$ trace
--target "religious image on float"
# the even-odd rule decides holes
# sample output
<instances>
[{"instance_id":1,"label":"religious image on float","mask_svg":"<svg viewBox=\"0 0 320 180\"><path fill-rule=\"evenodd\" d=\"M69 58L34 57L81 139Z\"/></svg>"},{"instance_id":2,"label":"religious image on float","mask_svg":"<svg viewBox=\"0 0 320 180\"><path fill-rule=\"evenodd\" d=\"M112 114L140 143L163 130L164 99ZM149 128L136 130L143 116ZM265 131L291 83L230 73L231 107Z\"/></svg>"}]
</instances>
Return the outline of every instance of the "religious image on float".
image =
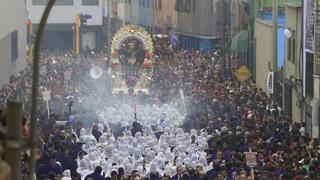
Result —
<instances>
[{"instance_id":1,"label":"religious image on float","mask_svg":"<svg viewBox=\"0 0 320 180\"><path fill-rule=\"evenodd\" d=\"M135 94L139 92L149 94L149 87L152 74L153 64L153 45L151 37L144 29L138 26L134 25L130 25L122 28L116 33L113 39L112 43L111 52L112 56L109 74L112 79L112 94L123 93Z\"/></svg>"}]
</instances>

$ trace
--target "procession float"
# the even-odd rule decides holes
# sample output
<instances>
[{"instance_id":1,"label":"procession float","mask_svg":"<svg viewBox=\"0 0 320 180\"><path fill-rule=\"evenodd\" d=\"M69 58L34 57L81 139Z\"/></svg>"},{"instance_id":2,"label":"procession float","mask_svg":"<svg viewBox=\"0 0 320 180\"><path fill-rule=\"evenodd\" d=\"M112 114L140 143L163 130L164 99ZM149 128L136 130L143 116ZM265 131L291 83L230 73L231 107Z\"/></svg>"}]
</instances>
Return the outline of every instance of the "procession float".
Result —
<instances>
[{"instance_id":1,"label":"procession float","mask_svg":"<svg viewBox=\"0 0 320 180\"><path fill-rule=\"evenodd\" d=\"M116 33L112 40L111 49L111 58L109 67L108 72L111 79L112 94L117 94L121 92L127 94L136 94L140 92L142 93L149 94L149 88L152 77L154 57L153 54L153 44L152 39L148 32L141 27L136 25L131 24L123 27Z\"/></svg>"}]
</instances>

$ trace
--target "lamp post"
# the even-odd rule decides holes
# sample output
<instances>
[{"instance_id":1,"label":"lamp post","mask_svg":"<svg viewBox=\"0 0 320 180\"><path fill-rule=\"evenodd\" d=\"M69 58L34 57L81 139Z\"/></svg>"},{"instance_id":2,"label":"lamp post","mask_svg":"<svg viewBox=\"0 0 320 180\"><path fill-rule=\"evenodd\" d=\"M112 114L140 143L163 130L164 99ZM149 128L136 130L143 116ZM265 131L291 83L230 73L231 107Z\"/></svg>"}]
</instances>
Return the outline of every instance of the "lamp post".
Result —
<instances>
[{"instance_id":1,"label":"lamp post","mask_svg":"<svg viewBox=\"0 0 320 180\"><path fill-rule=\"evenodd\" d=\"M286 76L284 75L286 75L285 71L286 67L286 60L284 60L283 67L283 78L282 85L283 83L282 90L282 109L284 112L286 108L286 104L285 91L286 93L285 88L285 82ZM285 37L288 39L290 39L292 35L291 31L289 30L291 29L285 29L284 32Z\"/></svg>"},{"instance_id":2,"label":"lamp post","mask_svg":"<svg viewBox=\"0 0 320 180\"><path fill-rule=\"evenodd\" d=\"M278 53L278 45L277 47L278 39L278 25L277 21L278 17L278 9L277 0L273 0L272 3L272 22L273 40L273 70L274 74L273 83L273 103L275 104L277 101L278 92L277 81L277 75Z\"/></svg>"}]
</instances>

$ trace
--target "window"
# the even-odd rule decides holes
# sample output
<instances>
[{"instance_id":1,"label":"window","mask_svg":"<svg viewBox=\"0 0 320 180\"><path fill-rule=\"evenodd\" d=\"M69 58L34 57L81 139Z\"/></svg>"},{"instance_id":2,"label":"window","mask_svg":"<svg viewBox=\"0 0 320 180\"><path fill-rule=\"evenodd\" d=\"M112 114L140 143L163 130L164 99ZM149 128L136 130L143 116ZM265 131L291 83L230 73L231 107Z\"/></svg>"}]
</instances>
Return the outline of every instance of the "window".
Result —
<instances>
[{"instance_id":1,"label":"window","mask_svg":"<svg viewBox=\"0 0 320 180\"><path fill-rule=\"evenodd\" d=\"M146 7L149 8L150 8L150 0L146 0Z\"/></svg>"},{"instance_id":2,"label":"window","mask_svg":"<svg viewBox=\"0 0 320 180\"><path fill-rule=\"evenodd\" d=\"M162 0L158 0L158 9L160 9L161 11L162 7Z\"/></svg>"},{"instance_id":3,"label":"window","mask_svg":"<svg viewBox=\"0 0 320 180\"><path fill-rule=\"evenodd\" d=\"M192 6L191 0L186 0L185 9L186 12L191 12L191 4Z\"/></svg>"},{"instance_id":4,"label":"window","mask_svg":"<svg viewBox=\"0 0 320 180\"><path fill-rule=\"evenodd\" d=\"M192 0L193 3L192 8L193 12L197 11L196 10L196 0ZM212 1L211 0L211 2L212 2Z\"/></svg>"},{"instance_id":5,"label":"window","mask_svg":"<svg viewBox=\"0 0 320 180\"><path fill-rule=\"evenodd\" d=\"M237 5L235 1L231 2L231 14L234 15L236 14L236 11ZM259 7L259 6L258 5L258 7Z\"/></svg>"},{"instance_id":6,"label":"window","mask_svg":"<svg viewBox=\"0 0 320 180\"><path fill-rule=\"evenodd\" d=\"M212 0L211 3L212 3L211 6L211 11L212 13L216 13L218 4L219 3L218 0Z\"/></svg>"},{"instance_id":7,"label":"window","mask_svg":"<svg viewBox=\"0 0 320 180\"><path fill-rule=\"evenodd\" d=\"M73 0L56 0L55 4L53 5L62 6L72 6L73 4ZM48 0L33 0L33 5L38 6L45 6L47 4Z\"/></svg>"},{"instance_id":8,"label":"window","mask_svg":"<svg viewBox=\"0 0 320 180\"><path fill-rule=\"evenodd\" d=\"M99 5L99 0L82 0L82 5L87 6L95 6Z\"/></svg>"},{"instance_id":9,"label":"window","mask_svg":"<svg viewBox=\"0 0 320 180\"><path fill-rule=\"evenodd\" d=\"M183 0L177 0L175 5L175 9L178 13L179 12L183 11L183 2L184 4Z\"/></svg>"},{"instance_id":10,"label":"window","mask_svg":"<svg viewBox=\"0 0 320 180\"><path fill-rule=\"evenodd\" d=\"M151 0L151 8L155 8L154 4L154 0Z\"/></svg>"},{"instance_id":11,"label":"window","mask_svg":"<svg viewBox=\"0 0 320 180\"><path fill-rule=\"evenodd\" d=\"M13 62L17 60L18 56L18 31L14 31L12 32L11 33L11 61Z\"/></svg>"}]
</instances>

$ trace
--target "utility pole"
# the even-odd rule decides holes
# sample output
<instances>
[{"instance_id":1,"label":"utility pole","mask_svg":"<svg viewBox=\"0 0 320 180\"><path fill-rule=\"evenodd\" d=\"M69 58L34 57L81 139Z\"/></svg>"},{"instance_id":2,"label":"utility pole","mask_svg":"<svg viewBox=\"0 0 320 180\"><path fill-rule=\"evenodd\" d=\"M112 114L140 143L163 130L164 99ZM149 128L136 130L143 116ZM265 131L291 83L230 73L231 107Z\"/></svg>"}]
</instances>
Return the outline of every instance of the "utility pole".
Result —
<instances>
[{"instance_id":1,"label":"utility pole","mask_svg":"<svg viewBox=\"0 0 320 180\"><path fill-rule=\"evenodd\" d=\"M107 8L108 8L107 26L107 41L108 55L108 59L110 62L111 58L111 12L112 0L108 0Z\"/></svg>"},{"instance_id":2,"label":"utility pole","mask_svg":"<svg viewBox=\"0 0 320 180\"><path fill-rule=\"evenodd\" d=\"M273 103L276 103L277 101L278 92L277 81L277 75L278 53L278 38L278 22L277 24L278 16L278 7L277 0L273 0L272 5L272 21L273 39L273 69L272 69L274 74L273 83Z\"/></svg>"},{"instance_id":3,"label":"utility pole","mask_svg":"<svg viewBox=\"0 0 320 180\"><path fill-rule=\"evenodd\" d=\"M221 41L222 51L221 55L222 55L221 59L222 73L223 78L227 77L226 76L226 57L225 50L226 52L225 43L225 33L226 35L225 31L226 27L225 29L226 22L225 24L225 0L221 0L223 1L220 1L222 8L221 7L222 11L221 14L220 12L222 22L221 33L222 37Z\"/></svg>"},{"instance_id":4,"label":"utility pole","mask_svg":"<svg viewBox=\"0 0 320 180\"><path fill-rule=\"evenodd\" d=\"M9 164L13 173L11 174L12 180L20 180L21 178L21 158L22 160L21 151L21 144L22 130L23 132L22 125L22 104L17 102L8 102L7 104L8 110L6 118L7 125L6 129L7 135L6 140L5 155L5 159Z\"/></svg>"},{"instance_id":5,"label":"utility pole","mask_svg":"<svg viewBox=\"0 0 320 180\"><path fill-rule=\"evenodd\" d=\"M226 32L228 37L227 40L227 52L224 54L227 54L227 60L226 58L228 66L227 67L228 69L227 70L228 76L232 74L231 70L231 66L230 51L229 52L230 48L231 31L230 16L231 12L230 7L231 3L230 0L228 0L227 3L227 9L225 9L224 10L224 17L227 18L225 17L230 18L227 21L226 26L227 24L227 28L225 32ZM224 8L225 8L225 4L224 6ZM225 3L225 1L223 2Z\"/></svg>"}]
</instances>

